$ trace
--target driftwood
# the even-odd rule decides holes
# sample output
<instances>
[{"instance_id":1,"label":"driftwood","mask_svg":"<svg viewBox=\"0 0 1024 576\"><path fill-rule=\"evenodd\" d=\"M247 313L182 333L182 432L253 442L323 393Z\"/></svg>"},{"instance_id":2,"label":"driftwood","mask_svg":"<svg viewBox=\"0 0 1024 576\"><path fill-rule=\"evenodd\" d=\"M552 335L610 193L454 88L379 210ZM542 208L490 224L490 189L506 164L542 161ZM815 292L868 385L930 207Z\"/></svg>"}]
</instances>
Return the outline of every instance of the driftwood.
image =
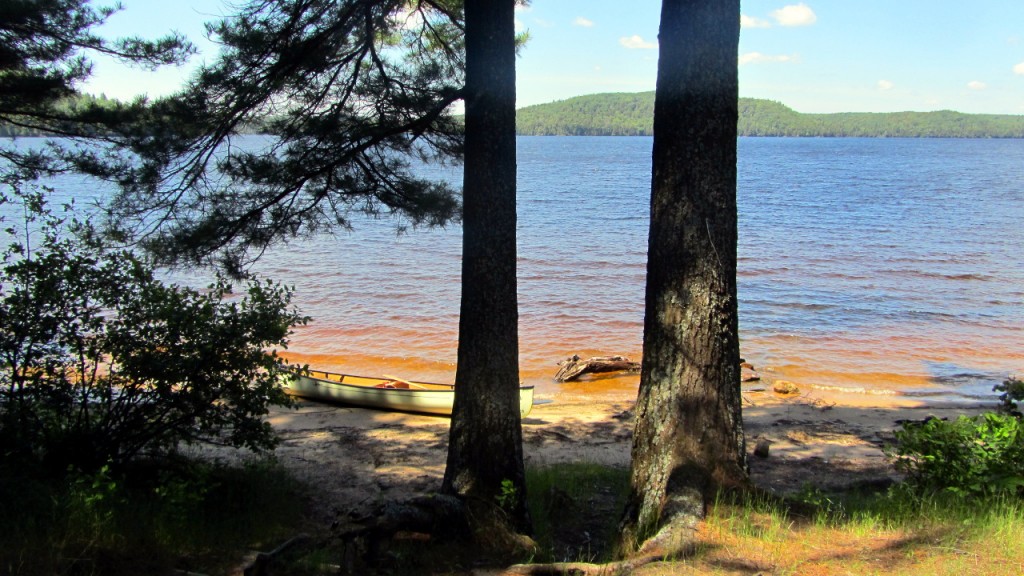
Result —
<instances>
[{"instance_id":1,"label":"driftwood","mask_svg":"<svg viewBox=\"0 0 1024 576\"><path fill-rule=\"evenodd\" d=\"M608 356L592 357L583 361L578 355L574 355L559 363L559 369L554 377L557 382L565 382L575 380L584 374L595 373L604 373L622 371L632 373L638 373L641 369L641 363L633 361L623 356ZM753 365L741 359L741 382L759 381L760 377Z\"/></svg>"},{"instance_id":2,"label":"driftwood","mask_svg":"<svg viewBox=\"0 0 1024 576\"><path fill-rule=\"evenodd\" d=\"M635 373L640 371L641 363L622 356L611 356L593 357L583 361L577 354L559 363L560 368L555 376L555 381L564 382L574 380L584 374L593 373L602 373L622 371Z\"/></svg>"}]
</instances>

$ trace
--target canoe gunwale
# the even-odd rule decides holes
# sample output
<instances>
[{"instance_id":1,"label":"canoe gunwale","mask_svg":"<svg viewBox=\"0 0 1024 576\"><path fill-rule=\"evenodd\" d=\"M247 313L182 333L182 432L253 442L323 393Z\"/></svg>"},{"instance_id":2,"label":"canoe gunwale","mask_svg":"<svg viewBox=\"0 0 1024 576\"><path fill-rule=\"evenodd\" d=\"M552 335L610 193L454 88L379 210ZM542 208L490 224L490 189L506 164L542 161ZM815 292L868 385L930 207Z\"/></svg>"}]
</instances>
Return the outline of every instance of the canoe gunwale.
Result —
<instances>
[{"instance_id":1,"label":"canoe gunwale","mask_svg":"<svg viewBox=\"0 0 1024 576\"><path fill-rule=\"evenodd\" d=\"M290 394L309 399L374 409L446 416L451 416L455 389L455 385L427 382L395 380L388 377L370 377L316 370L308 370L303 372L287 372L284 386ZM520 386L520 415L524 417L532 410L534 389L533 385ZM397 382L406 383L417 387L382 387L378 385Z\"/></svg>"}]
</instances>

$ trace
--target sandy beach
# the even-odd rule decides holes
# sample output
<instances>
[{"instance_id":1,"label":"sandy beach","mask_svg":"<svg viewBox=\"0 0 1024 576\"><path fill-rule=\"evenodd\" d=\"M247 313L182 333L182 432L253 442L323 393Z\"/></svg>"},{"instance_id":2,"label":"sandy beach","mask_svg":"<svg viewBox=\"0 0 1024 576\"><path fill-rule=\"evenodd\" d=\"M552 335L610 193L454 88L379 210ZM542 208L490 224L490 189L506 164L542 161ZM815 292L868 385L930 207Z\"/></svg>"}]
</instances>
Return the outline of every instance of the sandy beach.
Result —
<instances>
[{"instance_id":1,"label":"sandy beach","mask_svg":"<svg viewBox=\"0 0 1024 576\"><path fill-rule=\"evenodd\" d=\"M386 412L303 401L294 409L276 409L269 418L283 439L276 453L280 462L315 489L310 498L311 521L325 528L369 514L381 501L401 499L438 489L444 472L449 418ZM779 493L793 493L810 485L827 491L861 483L884 483L897 476L882 450L901 420L920 420L929 416L950 417L982 410L982 405L925 405L893 397L849 399L806 395L782 396L760 386L744 393L744 420L752 481L760 487ZM628 467L633 420L630 400L589 399L579 394L556 394L543 399L523 421L524 453L528 468L578 461ZM767 439L770 449L767 458L752 455L756 443Z\"/></svg>"}]
</instances>

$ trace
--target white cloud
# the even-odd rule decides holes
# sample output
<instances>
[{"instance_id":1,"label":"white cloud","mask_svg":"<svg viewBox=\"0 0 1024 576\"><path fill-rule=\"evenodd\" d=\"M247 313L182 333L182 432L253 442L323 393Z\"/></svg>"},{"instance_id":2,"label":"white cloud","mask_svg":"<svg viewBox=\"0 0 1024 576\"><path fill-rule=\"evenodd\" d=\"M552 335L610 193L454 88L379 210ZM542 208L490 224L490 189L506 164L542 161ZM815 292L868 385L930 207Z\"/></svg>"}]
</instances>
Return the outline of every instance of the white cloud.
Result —
<instances>
[{"instance_id":1,"label":"white cloud","mask_svg":"<svg viewBox=\"0 0 1024 576\"><path fill-rule=\"evenodd\" d=\"M796 56L784 55L768 55L757 52L751 52L740 55L738 59L738 65L768 63L777 63L792 62L796 60Z\"/></svg>"},{"instance_id":2,"label":"white cloud","mask_svg":"<svg viewBox=\"0 0 1024 576\"><path fill-rule=\"evenodd\" d=\"M788 27L807 26L816 23L817 17L813 10L805 4L801 3L794 5L787 5L780 9L773 11L771 15L779 25Z\"/></svg>"},{"instance_id":3,"label":"white cloud","mask_svg":"<svg viewBox=\"0 0 1024 576\"><path fill-rule=\"evenodd\" d=\"M655 42L651 42L645 41L640 35L635 35L628 37L621 37L619 41L620 45L621 45L628 49L655 49L659 45Z\"/></svg>"},{"instance_id":4,"label":"white cloud","mask_svg":"<svg viewBox=\"0 0 1024 576\"><path fill-rule=\"evenodd\" d=\"M769 28L773 25L769 21L758 18L746 16L741 14L741 28Z\"/></svg>"},{"instance_id":5,"label":"white cloud","mask_svg":"<svg viewBox=\"0 0 1024 576\"><path fill-rule=\"evenodd\" d=\"M970 82L966 85L969 89L978 91L987 89L987 84L980 81L975 80Z\"/></svg>"},{"instance_id":6,"label":"white cloud","mask_svg":"<svg viewBox=\"0 0 1024 576\"><path fill-rule=\"evenodd\" d=\"M895 85L892 81L887 80L883 79L878 81L877 85L880 90L887 91L893 89Z\"/></svg>"},{"instance_id":7,"label":"white cloud","mask_svg":"<svg viewBox=\"0 0 1024 576\"><path fill-rule=\"evenodd\" d=\"M1020 62L1022 63L1019 63L1013 67L1013 72L1018 75L1024 75L1024 62Z\"/></svg>"},{"instance_id":8,"label":"white cloud","mask_svg":"<svg viewBox=\"0 0 1024 576\"><path fill-rule=\"evenodd\" d=\"M573 23L576 26L589 28L594 26L594 22L587 18L580 16L575 19Z\"/></svg>"}]
</instances>

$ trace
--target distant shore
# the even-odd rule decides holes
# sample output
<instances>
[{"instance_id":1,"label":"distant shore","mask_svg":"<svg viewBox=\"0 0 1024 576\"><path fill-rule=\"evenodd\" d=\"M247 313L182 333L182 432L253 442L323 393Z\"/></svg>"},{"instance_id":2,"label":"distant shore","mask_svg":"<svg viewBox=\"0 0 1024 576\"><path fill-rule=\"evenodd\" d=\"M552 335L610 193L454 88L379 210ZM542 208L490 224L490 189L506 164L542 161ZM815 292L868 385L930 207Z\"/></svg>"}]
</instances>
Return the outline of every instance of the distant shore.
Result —
<instances>
[{"instance_id":1,"label":"distant shore","mask_svg":"<svg viewBox=\"0 0 1024 576\"><path fill-rule=\"evenodd\" d=\"M1024 115L967 114L948 110L924 112L806 114L797 112L781 103L765 99L739 98L738 135L743 136L780 137L857 137L880 138L1024 138ZM614 93L586 95L555 102L525 107L517 111L517 133L521 135L628 136L652 136L653 130L654 91L638 93Z\"/></svg>"}]
</instances>

